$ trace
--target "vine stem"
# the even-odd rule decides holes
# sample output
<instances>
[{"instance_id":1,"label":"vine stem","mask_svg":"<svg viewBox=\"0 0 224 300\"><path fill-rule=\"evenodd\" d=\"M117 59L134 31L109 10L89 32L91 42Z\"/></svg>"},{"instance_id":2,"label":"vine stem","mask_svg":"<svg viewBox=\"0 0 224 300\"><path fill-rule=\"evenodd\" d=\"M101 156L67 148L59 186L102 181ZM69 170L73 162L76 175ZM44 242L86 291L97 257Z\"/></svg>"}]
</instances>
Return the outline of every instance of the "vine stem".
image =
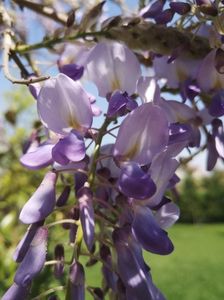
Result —
<instances>
[{"instance_id":1,"label":"vine stem","mask_svg":"<svg viewBox=\"0 0 224 300\"><path fill-rule=\"evenodd\" d=\"M48 295L57 291L61 291L65 289L65 286L58 286L53 288L52 288L46 291L31 299L32 300L39 300L44 299L46 298L42 298Z\"/></svg>"},{"instance_id":2,"label":"vine stem","mask_svg":"<svg viewBox=\"0 0 224 300\"><path fill-rule=\"evenodd\" d=\"M100 146L104 135L111 121L111 119L109 118L105 118L104 122L98 133L94 150L92 164L90 168L89 174L88 179L89 177L88 181L91 188L92 187L94 183L96 172L97 162L99 158L100 152Z\"/></svg>"}]
</instances>

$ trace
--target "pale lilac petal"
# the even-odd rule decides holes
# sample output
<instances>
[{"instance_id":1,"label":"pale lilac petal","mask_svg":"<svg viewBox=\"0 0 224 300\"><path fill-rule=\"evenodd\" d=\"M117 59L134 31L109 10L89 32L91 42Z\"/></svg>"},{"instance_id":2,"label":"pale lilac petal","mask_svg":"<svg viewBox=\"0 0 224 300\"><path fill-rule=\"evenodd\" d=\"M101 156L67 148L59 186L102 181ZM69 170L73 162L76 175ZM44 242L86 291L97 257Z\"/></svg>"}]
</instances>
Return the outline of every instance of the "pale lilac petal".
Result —
<instances>
[{"instance_id":1,"label":"pale lilac petal","mask_svg":"<svg viewBox=\"0 0 224 300\"><path fill-rule=\"evenodd\" d=\"M16 284L23 286L27 286L38 273L40 272L44 265L46 256L46 248L47 242L48 232L47 228L42 227L40 228L39 228L32 242L28 251L27 251L26 255L21 263L18 268L15 275L14 280Z\"/></svg>"},{"instance_id":2,"label":"pale lilac petal","mask_svg":"<svg viewBox=\"0 0 224 300\"><path fill-rule=\"evenodd\" d=\"M93 197L92 193L90 189L86 187L84 187L79 190L77 197L78 197L80 212L80 218L82 226L83 234L84 238L87 248L91 251L94 241L94 231L95 233L94 226L95 226L94 217L93 201Z\"/></svg>"},{"instance_id":3,"label":"pale lilac petal","mask_svg":"<svg viewBox=\"0 0 224 300\"><path fill-rule=\"evenodd\" d=\"M142 246L146 250L156 254L165 255L170 254L174 249L173 245L166 232L160 228L155 219L151 211L148 207L142 206L136 206L134 213L134 219L132 225L133 234L134 234L137 240Z\"/></svg>"},{"instance_id":4,"label":"pale lilac petal","mask_svg":"<svg viewBox=\"0 0 224 300\"><path fill-rule=\"evenodd\" d=\"M165 112L161 108L150 103L145 103L130 113L123 122L119 130L116 142L114 148L114 156L119 160L125 161L132 160L140 164L146 164L150 163L154 156L164 149L168 142L168 123Z\"/></svg>"},{"instance_id":5,"label":"pale lilac petal","mask_svg":"<svg viewBox=\"0 0 224 300\"><path fill-rule=\"evenodd\" d=\"M126 92L130 95L134 93L136 89L137 80L140 76L140 65L134 53L125 46L119 43L115 42L106 42L108 43L101 42L96 45L91 51L88 60L87 67L88 75L89 79L95 83L98 89L100 97L106 97L107 94L117 90L124 92Z\"/></svg>"},{"instance_id":6,"label":"pale lilac petal","mask_svg":"<svg viewBox=\"0 0 224 300\"><path fill-rule=\"evenodd\" d=\"M82 160L85 156L85 145L84 141L83 136L76 131L72 130L67 136L59 140L52 150L52 156L54 160L58 163L62 165L65 165L69 163L69 161L77 162Z\"/></svg>"},{"instance_id":7,"label":"pale lilac petal","mask_svg":"<svg viewBox=\"0 0 224 300\"><path fill-rule=\"evenodd\" d=\"M178 206L175 203L171 202L166 204L165 204L157 211L155 215L155 219L161 228L164 229L171 227L179 218L180 214L180 210Z\"/></svg>"},{"instance_id":8,"label":"pale lilac petal","mask_svg":"<svg viewBox=\"0 0 224 300\"><path fill-rule=\"evenodd\" d=\"M45 167L53 163L52 154L52 148L55 146L52 144L48 143L44 143L32 151L30 151L24 154L20 159L21 164L26 167L33 170L37 170Z\"/></svg>"},{"instance_id":9,"label":"pale lilac petal","mask_svg":"<svg viewBox=\"0 0 224 300\"><path fill-rule=\"evenodd\" d=\"M170 157L170 153L168 152L163 152L158 156L154 159L150 167L150 172L152 180L155 182L157 188L156 192L152 197L147 200L145 200L147 204L151 207L158 205L162 199L165 192L169 184L170 179L172 178L179 164L176 159Z\"/></svg>"},{"instance_id":10,"label":"pale lilac petal","mask_svg":"<svg viewBox=\"0 0 224 300\"><path fill-rule=\"evenodd\" d=\"M28 287L24 287L15 283L12 284L12 285L6 292L1 299L2 300L17 300L21 299L22 300L26 300L28 296L29 292L29 288Z\"/></svg>"},{"instance_id":11,"label":"pale lilac petal","mask_svg":"<svg viewBox=\"0 0 224 300\"><path fill-rule=\"evenodd\" d=\"M145 173L140 167L139 165L133 162L129 162L131 163L125 163L122 167L120 176L118 180L119 189L125 196L137 199L145 199L151 197L156 191L156 186L152 179L151 179L149 174Z\"/></svg>"},{"instance_id":12,"label":"pale lilac petal","mask_svg":"<svg viewBox=\"0 0 224 300\"><path fill-rule=\"evenodd\" d=\"M91 104L92 115L93 114L95 116L100 116L102 113L102 109L101 111L100 107L93 103L94 104Z\"/></svg>"},{"instance_id":13,"label":"pale lilac petal","mask_svg":"<svg viewBox=\"0 0 224 300\"><path fill-rule=\"evenodd\" d=\"M212 50L203 60L199 68L197 76L197 80L198 84L202 91L207 92L208 92L213 89L219 89L224 87L224 84L223 75L218 73L215 67L215 60L216 50Z\"/></svg>"},{"instance_id":14,"label":"pale lilac petal","mask_svg":"<svg viewBox=\"0 0 224 300\"><path fill-rule=\"evenodd\" d=\"M144 102L154 102L154 104L156 104L158 100L159 102L160 96L160 90L155 78L153 77L144 77L142 75L138 81L137 88L137 92L141 98Z\"/></svg>"},{"instance_id":15,"label":"pale lilac petal","mask_svg":"<svg viewBox=\"0 0 224 300\"><path fill-rule=\"evenodd\" d=\"M91 126L92 122L92 112L89 99L89 95L84 91L80 83L74 81L65 75L60 73L59 75L46 81L45 82L38 96L37 106L40 118L43 124L49 129L56 133L62 134L63 135L69 132L73 129L80 131L85 131Z\"/></svg>"},{"instance_id":16,"label":"pale lilac petal","mask_svg":"<svg viewBox=\"0 0 224 300\"><path fill-rule=\"evenodd\" d=\"M159 105L161 107L164 109L167 115L168 121L171 123L179 122L180 123L188 123L188 121L196 119L197 113L194 109L183 103L173 100L167 100L161 99Z\"/></svg>"},{"instance_id":17,"label":"pale lilac petal","mask_svg":"<svg viewBox=\"0 0 224 300\"><path fill-rule=\"evenodd\" d=\"M35 223L44 219L53 211L55 205L56 199L55 190L55 186L57 178L57 174L53 172L48 172L45 176L41 184L32 196L24 206L20 214L19 218L23 223L28 224Z\"/></svg>"}]
</instances>

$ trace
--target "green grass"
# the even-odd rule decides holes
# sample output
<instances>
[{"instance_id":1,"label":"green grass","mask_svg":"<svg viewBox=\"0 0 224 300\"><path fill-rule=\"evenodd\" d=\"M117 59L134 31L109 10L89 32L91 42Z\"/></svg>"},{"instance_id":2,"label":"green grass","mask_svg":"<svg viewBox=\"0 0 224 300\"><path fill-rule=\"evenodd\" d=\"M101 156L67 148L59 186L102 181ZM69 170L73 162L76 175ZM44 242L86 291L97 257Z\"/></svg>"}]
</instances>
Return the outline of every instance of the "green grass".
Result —
<instances>
[{"instance_id":1,"label":"green grass","mask_svg":"<svg viewBox=\"0 0 224 300\"><path fill-rule=\"evenodd\" d=\"M224 286L223 282L224 274L224 225L176 225L168 232L175 246L175 250L171 255L165 256L160 256L147 253L145 255L146 260L149 264L152 270L153 279L157 286L161 289L168 300L220 300L224 299ZM87 276L88 284L94 285L100 282L99 269L89 268ZM86 299L92 299L90 296Z\"/></svg>"},{"instance_id":2,"label":"green grass","mask_svg":"<svg viewBox=\"0 0 224 300\"><path fill-rule=\"evenodd\" d=\"M223 282L224 272L224 225L175 225L169 232L171 238L175 246L175 250L171 255L162 257L161 256L153 255L147 253L145 256L152 269L154 281L157 285L164 293L168 300L219 300L224 299L224 286Z\"/></svg>"}]
</instances>

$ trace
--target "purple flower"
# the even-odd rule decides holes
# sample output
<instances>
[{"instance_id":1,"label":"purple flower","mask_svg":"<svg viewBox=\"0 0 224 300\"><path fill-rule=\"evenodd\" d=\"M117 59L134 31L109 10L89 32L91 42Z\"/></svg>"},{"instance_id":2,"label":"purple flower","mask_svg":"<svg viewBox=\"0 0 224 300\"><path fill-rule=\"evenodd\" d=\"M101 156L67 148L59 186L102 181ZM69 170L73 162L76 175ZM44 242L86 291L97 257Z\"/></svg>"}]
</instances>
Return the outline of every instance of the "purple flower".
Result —
<instances>
[{"instance_id":1,"label":"purple flower","mask_svg":"<svg viewBox=\"0 0 224 300\"><path fill-rule=\"evenodd\" d=\"M108 117L113 117L117 115L121 116L125 114L126 112L134 110L138 105L137 102L132 99L128 96L126 92L124 93L119 92L121 91L115 91L111 96L109 100L108 112L107 113Z\"/></svg>"},{"instance_id":2,"label":"purple flower","mask_svg":"<svg viewBox=\"0 0 224 300\"><path fill-rule=\"evenodd\" d=\"M224 90L220 90L213 96L212 101L208 109L210 114L214 117L220 117L224 115Z\"/></svg>"},{"instance_id":3,"label":"purple flower","mask_svg":"<svg viewBox=\"0 0 224 300\"><path fill-rule=\"evenodd\" d=\"M158 209L155 215L155 219L160 227L163 229L165 229L170 227L179 219L180 213L180 211L179 207L174 203L170 202L165 204L159 209Z\"/></svg>"},{"instance_id":4,"label":"purple flower","mask_svg":"<svg viewBox=\"0 0 224 300\"><path fill-rule=\"evenodd\" d=\"M202 61L198 70L197 79L198 84L202 91L207 92L209 92L214 89L219 89L217 90L224 88L224 84L223 75L218 72L215 66L215 64L216 50L212 50Z\"/></svg>"},{"instance_id":5,"label":"purple flower","mask_svg":"<svg viewBox=\"0 0 224 300\"><path fill-rule=\"evenodd\" d=\"M61 66L59 64L59 69L60 73L62 73L66 75L72 79L75 80L79 80L82 76L84 72L84 67L76 64L66 64Z\"/></svg>"},{"instance_id":6,"label":"purple flower","mask_svg":"<svg viewBox=\"0 0 224 300\"><path fill-rule=\"evenodd\" d=\"M77 195L79 203L80 213L80 218L82 226L83 234L85 242L89 251L92 249L94 241L94 224L95 226L94 218L93 199L92 200L93 196L92 193L90 189L84 186L78 191L78 195Z\"/></svg>"},{"instance_id":7,"label":"purple flower","mask_svg":"<svg viewBox=\"0 0 224 300\"><path fill-rule=\"evenodd\" d=\"M127 161L131 160L143 165L150 163L154 156L160 152L164 149L168 142L168 124L165 112L161 108L150 103L145 103L130 113L121 124L115 144L113 153L116 158L121 161Z\"/></svg>"},{"instance_id":8,"label":"purple flower","mask_svg":"<svg viewBox=\"0 0 224 300\"><path fill-rule=\"evenodd\" d=\"M121 92L126 92L130 95L134 93L136 89L136 85L138 80L140 76L140 65L134 53L125 46L116 42L106 42L108 43L101 42L96 45L90 52L88 59L87 66L87 71L89 79L95 83L98 89L100 97L106 97L106 95L120 89Z\"/></svg>"},{"instance_id":9,"label":"purple flower","mask_svg":"<svg viewBox=\"0 0 224 300\"><path fill-rule=\"evenodd\" d=\"M91 125L93 116L90 104L89 96L83 89L79 82L75 82L64 74L60 74L53 78L46 80L38 96L37 105L38 110L40 118L43 124L49 129L56 133L64 135L69 133L73 129L79 132L85 132Z\"/></svg>"},{"instance_id":10,"label":"purple flower","mask_svg":"<svg viewBox=\"0 0 224 300\"><path fill-rule=\"evenodd\" d=\"M156 191L156 186L152 179L151 180L150 175L144 172L137 163L131 162L129 163L124 163L122 166L121 173L118 182L120 191L126 196L129 197L137 199L145 199L151 197Z\"/></svg>"},{"instance_id":11,"label":"purple flower","mask_svg":"<svg viewBox=\"0 0 224 300\"><path fill-rule=\"evenodd\" d=\"M174 249L173 245L166 232L160 228L153 215L151 211L148 207L139 206L135 206L134 211L134 219L132 225L132 230L134 235L143 248L144 249L153 253L164 255L170 254Z\"/></svg>"},{"instance_id":12,"label":"purple flower","mask_svg":"<svg viewBox=\"0 0 224 300\"><path fill-rule=\"evenodd\" d=\"M181 15L183 15L189 12L190 12L191 8L191 5L187 3L183 2L171 2L170 5L171 9L175 12Z\"/></svg>"},{"instance_id":13,"label":"purple flower","mask_svg":"<svg viewBox=\"0 0 224 300\"><path fill-rule=\"evenodd\" d=\"M70 278L69 285L69 295L68 299L84 300L85 298L85 275L83 266L78 262L74 261L73 262L70 268L69 280Z\"/></svg>"},{"instance_id":14,"label":"purple flower","mask_svg":"<svg viewBox=\"0 0 224 300\"><path fill-rule=\"evenodd\" d=\"M24 287L30 284L33 278L40 272L43 267L45 262L46 252L46 247L48 232L47 228L43 227L39 228L35 235L25 256L18 268L15 275L14 279L15 283L19 285Z\"/></svg>"},{"instance_id":15,"label":"purple flower","mask_svg":"<svg viewBox=\"0 0 224 300\"><path fill-rule=\"evenodd\" d=\"M52 158L58 163L62 165L67 165L70 161L75 162L81 161L85 156L85 146L83 136L73 129L67 136L59 140L56 144L52 149Z\"/></svg>"},{"instance_id":16,"label":"purple flower","mask_svg":"<svg viewBox=\"0 0 224 300\"><path fill-rule=\"evenodd\" d=\"M167 0L157 0L153 3L150 3L140 11L140 15L144 18L153 18L159 14L160 13L161 13L166 1Z\"/></svg>"},{"instance_id":17,"label":"purple flower","mask_svg":"<svg viewBox=\"0 0 224 300\"><path fill-rule=\"evenodd\" d=\"M16 300L23 299L23 300L27 299L29 292L29 287L25 286L18 285L15 283L12 284L12 285L3 296L1 299L4 300Z\"/></svg>"},{"instance_id":18,"label":"purple flower","mask_svg":"<svg viewBox=\"0 0 224 300\"><path fill-rule=\"evenodd\" d=\"M26 224L31 224L45 219L53 210L55 205L56 199L55 190L55 186L57 179L57 174L53 172L48 172L45 176L41 184L32 196L28 201L23 207L19 217L22 222Z\"/></svg>"}]
</instances>

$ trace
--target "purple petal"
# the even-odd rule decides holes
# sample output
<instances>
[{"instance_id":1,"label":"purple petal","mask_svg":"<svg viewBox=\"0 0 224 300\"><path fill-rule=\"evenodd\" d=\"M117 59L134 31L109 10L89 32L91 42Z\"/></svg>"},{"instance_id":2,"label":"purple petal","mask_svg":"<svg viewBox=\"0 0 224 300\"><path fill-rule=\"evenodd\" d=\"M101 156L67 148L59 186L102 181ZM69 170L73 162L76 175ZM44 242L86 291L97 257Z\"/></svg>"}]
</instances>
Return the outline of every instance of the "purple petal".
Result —
<instances>
[{"instance_id":1,"label":"purple petal","mask_svg":"<svg viewBox=\"0 0 224 300\"><path fill-rule=\"evenodd\" d=\"M115 42L106 42L108 43L101 42L96 45L91 51L88 60L87 68L89 79L95 83L98 89L100 97L106 97L107 94L118 90L124 92L126 91L130 96L134 93L136 89L136 85L137 81L140 76L140 65L134 53L125 46L119 43Z\"/></svg>"},{"instance_id":2,"label":"purple petal","mask_svg":"<svg viewBox=\"0 0 224 300\"><path fill-rule=\"evenodd\" d=\"M129 197L137 199L145 199L151 197L156 191L156 186L152 179L151 179L150 175L144 172L137 163L131 162L129 163L125 163L122 167L120 176L118 182L120 191L126 196Z\"/></svg>"},{"instance_id":3,"label":"purple petal","mask_svg":"<svg viewBox=\"0 0 224 300\"><path fill-rule=\"evenodd\" d=\"M56 206L61 207L65 205L68 200L70 193L71 189L69 185L65 186L62 192L58 198L56 202Z\"/></svg>"},{"instance_id":4,"label":"purple petal","mask_svg":"<svg viewBox=\"0 0 224 300\"><path fill-rule=\"evenodd\" d=\"M209 113L214 117L220 117L224 115L224 90L219 90L212 99L212 101L209 107Z\"/></svg>"},{"instance_id":5,"label":"purple petal","mask_svg":"<svg viewBox=\"0 0 224 300\"><path fill-rule=\"evenodd\" d=\"M153 77L140 77L140 78L138 81L137 87L137 91L139 95L143 100L145 102L154 102L155 105L159 99L160 101L160 90L155 78Z\"/></svg>"},{"instance_id":6,"label":"purple petal","mask_svg":"<svg viewBox=\"0 0 224 300\"><path fill-rule=\"evenodd\" d=\"M175 12L171 9L167 9L165 10L160 13L154 18L157 24L166 24L172 21L173 17Z\"/></svg>"},{"instance_id":7,"label":"purple petal","mask_svg":"<svg viewBox=\"0 0 224 300\"><path fill-rule=\"evenodd\" d=\"M29 289L28 287L24 287L16 284L17 283L13 283L13 284L7 291L3 296L1 299L2 300L17 300L21 299L23 300L27 299L29 293Z\"/></svg>"},{"instance_id":8,"label":"purple petal","mask_svg":"<svg viewBox=\"0 0 224 300\"><path fill-rule=\"evenodd\" d=\"M157 154L164 149L167 144L168 140L168 124L165 112L160 108L156 106L151 103L145 103L130 113L125 119L122 123L118 133L117 139L115 144L113 153L115 157L119 160L127 161L132 160L140 164L146 164L150 163L153 157Z\"/></svg>"},{"instance_id":9,"label":"purple petal","mask_svg":"<svg viewBox=\"0 0 224 300\"><path fill-rule=\"evenodd\" d=\"M43 124L49 129L56 133L62 134L63 135L70 132L72 128L78 131L85 131L91 126L93 117L89 99L89 95L84 91L80 83L74 81L65 75L61 73L59 75L46 81L45 82L38 96L37 106L40 117Z\"/></svg>"},{"instance_id":10,"label":"purple petal","mask_svg":"<svg viewBox=\"0 0 224 300\"><path fill-rule=\"evenodd\" d=\"M83 266L78 262L74 261L71 266L70 269L69 280L70 278L69 285L70 289L69 290L69 299L84 300L85 298L85 275Z\"/></svg>"},{"instance_id":11,"label":"purple petal","mask_svg":"<svg viewBox=\"0 0 224 300\"><path fill-rule=\"evenodd\" d=\"M15 275L14 280L16 284L23 286L27 286L38 273L40 272L44 265L46 256L46 248L48 232L47 228L43 227L42 227L40 228L39 228L31 244L29 249L26 254L26 255L21 263L18 268Z\"/></svg>"},{"instance_id":12,"label":"purple petal","mask_svg":"<svg viewBox=\"0 0 224 300\"><path fill-rule=\"evenodd\" d=\"M171 123L169 127L169 145L172 144L183 142L189 142L192 134L192 129L190 125L189 124L185 124Z\"/></svg>"},{"instance_id":13,"label":"purple petal","mask_svg":"<svg viewBox=\"0 0 224 300\"><path fill-rule=\"evenodd\" d=\"M40 226L43 225L43 222L39 222L31 225L22 239L17 246L15 251L13 255L13 259L17 262L21 262L25 256L35 235Z\"/></svg>"},{"instance_id":14,"label":"purple petal","mask_svg":"<svg viewBox=\"0 0 224 300\"><path fill-rule=\"evenodd\" d=\"M153 18L161 12L162 12L162 10L165 4L166 0L159 0L155 1L152 5L151 3L145 7L140 11L140 15L144 18Z\"/></svg>"},{"instance_id":15,"label":"purple petal","mask_svg":"<svg viewBox=\"0 0 224 300\"><path fill-rule=\"evenodd\" d=\"M56 278L60 278L63 274L64 268L64 248L62 244L57 244L55 248L54 253L55 260L57 260L57 262L54 266L54 274Z\"/></svg>"},{"instance_id":16,"label":"purple petal","mask_svg":"<svg viewBox=\"0 0 224 300\"><path fill-rule=\"evenodd\" d=\"M91 191L88 187L83 187L78 193L77 197L78 197L80 212L80 218L82 226L83 234L86 245L89 251L92 249L94 241L94 228L95 224L94 219L94 212L92 200L93 196Z\"/></svg>"},{"instance_id":17,"label":"purple petal","mask_svg":"<svg viewBox=\"0 0 224 300\"><path fill-rule=\"evenodd\" d=\"M20 160L21 164L26 167L33 170L37 170L45 167L53 163L52 155L51 151L54 146L53 144L45 143L41 144L39 147L32 151L28 152L21 157Z\"/></svg>"},{"instance_id":18,"label":"purple petal","mask_svg":"<svg viewBox=\"0 0 224 300\"><path fill-rule=\"evenodd\" d=\"M84 140L82 135L81 135L76 131L72 130L67 136L59 140L57 144L53 147L52 152L52 156L55 161L62 165L65 165L69 163L69 161L77 162L82 160L85 156L85 145Z\"/></svg>"},{"instance_id":19,"label":"purple petal","mask_svg":"<svg viewBox=\"0 0 224 300\"><path fill-rule=\"evenodd\" d=\"M170 153L163 152L158 156L153 161L150 167L150 171L152 180L155 182L157 188L156 192L152 197L145 201L151 207L158 205L162 199L165 192L169 184L170 179L172 178L179 164L176 159L170 157Z\"/></svg>"},{"instance_id":20,"label":"purple petal","mask_svg":"<svg viewBox=\"0 0 224 300\"><path fill-rule=\"evenodd\" d=\"M120 115L123 115L125 111L126 105L128 101L128 99L123 93L119 91L115 91L111 96L109 102L109 104L107 113L108 117L112 117L116 115L118 113L120 113Z\"/></svg>"},{"instance_id":21,"label":"purple petal","mask_svg":"<svg viewBox=\"0 0 224 300\"><path fill-rule=\"evenodd\" d=\"M178 206L175 203L171 202L166 204L165 204L157 211L155 215L155 219L161 228L164 229L171 227L179 218L180 214L180 210Z\"/></svg>"},{"instance_id":22,"label":"purple petal","mask_svg":"<svg viewBox=\"0 0 224 300\"><path fill-rule=\"evenodd\" d=\"M24 206L20 214L19 218L23 223L28 224L35 223L39 221L44 220L53 210L55 205L56 199L55 190L55 186L57 178L57 174L53 172L48 172L45 176L41 184L32 196Z\"/></svg>"},{"instance_id":23,"label":"purple petal","mask_svg":"<svg viewBox=\"0 0 224 300\"><path fill-rule=\"evenodd\" d=\"M62 73L68 76L69 77L74 80L79 80L82 76L84 72L84 67L80 65L74 64L67 64L59 66L59 70L61 74Z\"/></svg>"},{"instance_id":24,"label":"purple petal","mask_svg":"<svg viewBox=\"0 0 224 300\"><path fill-rule=\"evenodd\" d=\"M134 222L133 220L132 227L133 233L138 241L142 246L146 250L156 254L165 255L170 254L174 249L173 245L166 232L160 228L155 220L151 211L148 207L136 206L135 209Z\"/></svg>"},{"instance_id":25,"label":"purple petal","mask_svg":"<svg viewBox=\"0 0 224 300\"><path fill-rule=\"evenodd\" d=\"M207 92L215 88L219 89L224 87L223 75L218 73L215 67L215 60L216 50L212 50L203 60L200 66L198 71L197 80L198 84L202 91Z\"/></svg>"},{"instance_id":26,"label":"purple petal","mask_svg":"<svg viewBox=\"0 0 224 300\"><path fill-rule=\"evenodd\" d=\"M191 8L191 5L187 3L183 2L172 2L171 1L170 6L173 12L175 12L181 15L183 15L189 12L190 12Z\"/></svg>"},{"instance_id":27,"label":"purple petal","mask_svg":"<svg viewBox=\"0 0 224 300\"><path fill-rule=\"evenodd\" d=\"M216 50L215 61L215 67L217 71L221 74L223 74L224 72L224 51L220 48Z\"/></svg>"},{"instance_id":28,"label":"purple petal","mask_svg":"<svg viewBox=\"0 0 224 300\"><path fill-rule=\"evenodd\" d=\"M210 135L209 135L207 139L207 148L208 152L207 163L207 170L210 171L215 167L218 157L219 156L216 148L215 141L214 137Z\"/></svg>"}]
</instances>

